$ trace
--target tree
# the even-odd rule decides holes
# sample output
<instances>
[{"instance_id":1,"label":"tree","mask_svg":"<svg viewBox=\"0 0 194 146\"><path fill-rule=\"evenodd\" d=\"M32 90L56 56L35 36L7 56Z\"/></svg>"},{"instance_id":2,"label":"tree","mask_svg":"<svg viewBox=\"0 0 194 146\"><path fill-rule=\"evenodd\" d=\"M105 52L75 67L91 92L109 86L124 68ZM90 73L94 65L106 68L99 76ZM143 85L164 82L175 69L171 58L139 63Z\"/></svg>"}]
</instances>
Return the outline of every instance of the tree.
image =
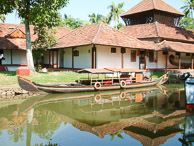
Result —
<instances>
[{"instance_id":1,"label":"tree","mask_svg":"<svg viewBox=\"0 0 194 146\"><path fill-rule=\"evenodd\" d=\"M81 26L82 25L84 25L84 21L81 20L77 18L73 18L70 14L68 17L65 13L64 18L64 24L67 28L71 29L75 29Z\"/></svg>"},{"instance_id":2,"label":"tree","mask_svg":"<svg viewBox=\"0 0 194 146\"><path fill-rule=\"evenodd\" d=\"M123 10L122 9L122 8L124 4L125 3L120 3L117 5L113 2L112 1L112 5L110 5L106 8L111 9L109 14L109 18L110 20L114 19L116 29L117 27L117 23L119 23L119 21L120 15L125 11Z\"/></svg>"},{"instance_id":3,"label":"tree","mask_svg":"<svg viewBox=\"0 0 194 146\"><path fill-rule=\"evenodd\" d=\"M194 4L194 0L183 0L183 1L185 4L186 5L180 8L183 9L184 9L184 14L185 12L186 17L190 15L190 17L194 18L193 17Z\"/></svg>"},{"instance_id":4,"label":"tree","mask_svg":"<svg viewBox=\"0 0 194 146\"><path fill-rule=\"evenodd\" d=\"M97 15L94 13L93 13L87 17L91 18L90 19L89 21L93 24L102 22L103 15L97 14Z\"/></svg>"},{"instance_id":5,"label":"tree","mask_svg":"<svg viewBox=\"0 0 194 146\"><path fill-rule=\"evenodd\" d=\"M179 27L183 28L194 29L194 18L192 18L188 16L189 17L185 17L180 21L179 26Z\"/></svg>"},{"instance_id":6,"label":"tree","mask_svg":"<svg viewBox=\"0 0 194 146\"><path fill-rule=\"evenodd\" d=\"M13 12L14 9L16 9L20 18L24 19L25 24L26 38L26 55L28 67L31 71L35 72L32 54L31 43L30 30L29 26L30 22L33 22L36 27L36 20L43 20L41 21L44 22L37 26L45 27L46 26L50 28L50 27L55 26L57 22L58 10L62 8L67 5L68 0L22 0L11 0L9 1L5 0L1 0L0 10L0 14L6 14L12 12Z\"/></svg>"},{"instance_id":7,"label":"tree","mask_svg":"<svg viewBox=\"0 0 194 146\"><path fill-rule=\"evenodd\" d=\"M117 29L120 29L125 26L124 24L120 23L117 25Z\"/></svg>"},{"instance_id":8,"label":"tree","mask_svg":"<svg viewBox=\"0 0 194 146\"><path fill-rule=\"evenodd\" d=\"M0 14L0 19L4 24L5 20L5 16L2 14Z\"/></svg>"}]
</instances>

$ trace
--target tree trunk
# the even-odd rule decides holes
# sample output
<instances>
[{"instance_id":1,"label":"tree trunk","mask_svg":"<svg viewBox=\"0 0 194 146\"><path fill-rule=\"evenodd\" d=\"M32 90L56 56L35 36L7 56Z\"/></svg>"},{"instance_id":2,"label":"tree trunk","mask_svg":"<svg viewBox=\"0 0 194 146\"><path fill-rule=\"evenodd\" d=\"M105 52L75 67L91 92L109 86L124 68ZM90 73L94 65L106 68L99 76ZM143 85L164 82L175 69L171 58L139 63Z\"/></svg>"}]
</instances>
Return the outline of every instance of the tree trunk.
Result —
<instances>
[{"instance_id":1,"label":"tree trunk","mask_svg":"<svg viewBox=\"0 0 194 146\"><path fill-rule=\"evenodd\" d=\"M26 56L28 68L33 72L35 72L34 64L33 59L31 45L31 38L30 33L29 20L27 19L25 19L25 24L26 38Z\"/></svg>"}]
</instances>

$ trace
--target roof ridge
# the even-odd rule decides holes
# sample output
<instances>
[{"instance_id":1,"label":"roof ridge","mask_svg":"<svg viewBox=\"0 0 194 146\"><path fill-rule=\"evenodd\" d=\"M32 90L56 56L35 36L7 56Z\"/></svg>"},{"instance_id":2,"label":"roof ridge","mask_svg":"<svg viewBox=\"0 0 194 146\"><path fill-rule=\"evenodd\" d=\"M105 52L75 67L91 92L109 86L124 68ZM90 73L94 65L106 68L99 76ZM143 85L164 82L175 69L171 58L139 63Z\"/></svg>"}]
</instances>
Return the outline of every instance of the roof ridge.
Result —
<instances>
[{"instance_id":1,"label":"roof ridge","mask_svg":"<svg viewBox=\"0 0 194 146\"><path fill-rule=\"evenodd\" d=\"M98 29L95 36L93 38L91 42L93 44L95 44L95 41L100 31L101 27L103 23L102 21L99 25Z\"/></svg>"},{"instance_id":2,"label":"roof ridge","mask_svg":"<svg viewBox=\"0 0 194 146\"><path fill-rule=\"evenodd\" d=\"M158 24L157 20L154 24L155 24L156 34L159 38L160 37L160 33L158 25Z\"/></svg>"}]
</instances>

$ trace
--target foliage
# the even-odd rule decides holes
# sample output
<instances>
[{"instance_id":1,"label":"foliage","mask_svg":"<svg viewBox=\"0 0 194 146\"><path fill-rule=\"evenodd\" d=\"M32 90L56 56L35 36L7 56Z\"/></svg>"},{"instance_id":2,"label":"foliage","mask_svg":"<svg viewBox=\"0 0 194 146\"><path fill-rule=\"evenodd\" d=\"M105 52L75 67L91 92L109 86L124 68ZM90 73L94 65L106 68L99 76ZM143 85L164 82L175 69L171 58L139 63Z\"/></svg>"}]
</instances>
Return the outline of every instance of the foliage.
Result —
<instances>
[{"instance_id":1,"label":"foliage","mask_svg":"<svg viewBox=\"0 0 194 146\"><path fill-rule=\"evenodd\" d=\"M102 19L103 15L92 13L93 14L89 15L90 20L89 20L92 24L99 23L103 20Z\"/></svg>"},{"instance_id":2,"label":"foliage","mask_svg":"<svg viewBox=\"0 0 194 146\"><path fill-rule=\"evenodd\" d=\"M117 29L120 29L125 26L124 24L120 23L117 25Z\"/></svg>"},{"instance_id":3,"label":"foliage","mask_svg":"<svg viewBox=\"0 0 194 146\"><path fill-rule=\"evenodd\" d=\"M31 48L31 40L29 26L30 22L33 22L34 25L41 28L46 27L50 28L57 25L58 23L58 10L62 8L67 5L68 0L13 0L15 1L9 0L10 1L5 0L1 0L0 11L1 14L6 14L13 11L15 9L16 9L20 18L24 19L26 32L26 50L28 67L33 71L34 71L34 67Z\"/></svg>"},{"instance_id":4,"label":"foliage","mask_svg":"<svg viewBox=\"0 0 194 146\"><path fill-rule=\"evenodd\" d=\"M120 3L117 5L113 2L112 1L112 5L110 5L106 8L111 9L109 15L109 19L112 20L113 19L115 23L115 27L118 28L117 26L117 22L118 24L119 22L120 15L125 11L123 10L122 9L122 8L124 4L125 3Z\"/></svg>"},{"instance_id":5,"label":"foliage","mask_svg":"<svg viewBox=\"0 0 194 146\"><path fill-rule=\"evenodd\" d=\"M0 19L4 24L5 20L5 15L1 14L0 15Z\"/></svg>"},{"instance_id":6,"label":"foliage","mask_svg":"<svg viewBox=\"0 0 194 146\"><path fill-rule=\"evenodd\" d=\"M60 123L58 122L58 118L54 112L53 111L45 110L44 107L39 107L41 108L37 108L35 112L36 113L34 117L34 119L35 117L38 123L37 125L33 126L33 130L35 134L36 132L40 137L41 138L45 139L50 140L53 135L55 130L56 130L60 127Z\"/></svg>"},{"instance_id":7,"label":"foliage","mask_svg":"<svg viewBox=\"0 0 194 146\"><path fill-rule=\"evenodd\" d=\"M38 36L38 38L33 42L32 43L33 51L32 49L34 59L36 59L37 65L38 67L40 59L43 57L46 52L47 48L48 49L57 42L57 39L52 35L56 33L56 30L52 28L50 28L35 26L34 29L35 34L39 35Z\"/></svg>"},{"instance_id":8,"label":"foliage","mask_svg":"<svg viewBox=\"0 0 194 146\"><path fill-rule=\"evenodd\" d=\"M194 0L183 0L183 1L185 4L186 5L180 8L183 9L186 16L186 17L189 16L193 18L194 2Z\"/></svg>"},{"instance_id":9,"label":"foliage","mask_svg":"<svg viewBox=\"0 0 194 146\"><path fill-rule=\"evenodd\" d=\"M9 133L7 134L13 137L10 137L10 140L14 140L12 141L17 142L20 140L22 140L23 142L24 138L24 128L22 127L18 127L20 128L15 128L9 129L7 133Z\"/></svg>"},{"instance_id":10,"label":"foliage","mask_svg":"<svg viewBox=\"0 0 194 146\"><path fill-rule=\"evenodd\" d=\"M117 133L111 134L111 141L113 141L115 137L120 137L118 138L124 139L124 138L121 134L124 132L122 131L118 131Z\"/></svg>"},{"instance_id":11,"label":"foliage","mask_svg":"<svg viewBox=\"0 0 194 146\"><path fill-rule=\"evenodd\" d=\"M68 17L65 13L64 18L64 24L67 28L71 29L75 29L81 26L81 25L85 25L85 22L77 18L73 18L70 14Z\"/></svg>"},{"instance_id":12,"label":"foliage","mask_svg":"<svg viewBox=\"0 0 194 146\"><path fill-rule=\"evenodd\" d=\"M183 28L194 29L194 18L191 18L189 15L188 17L184 17L181 21L180 20L179 27Z\"/></svg>"}]
</instances>

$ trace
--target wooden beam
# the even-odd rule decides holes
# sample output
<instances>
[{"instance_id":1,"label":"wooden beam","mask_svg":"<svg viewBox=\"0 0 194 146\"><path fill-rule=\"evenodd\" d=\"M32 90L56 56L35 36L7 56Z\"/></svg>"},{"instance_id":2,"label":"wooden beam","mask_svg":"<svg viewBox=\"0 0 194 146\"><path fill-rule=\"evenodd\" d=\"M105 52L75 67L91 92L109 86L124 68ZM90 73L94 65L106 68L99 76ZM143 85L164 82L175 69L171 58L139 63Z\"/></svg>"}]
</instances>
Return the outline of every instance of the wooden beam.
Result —
<instances>
[{"instance_id":1,"label":"wooden beam","mask_svg":"<svg viewBox=\"0 0 194 146\"><path fill-rule=\"evenodd\" d=\"M95 69L96 67L96 47L97 46L93 45L92 50L92 68Z\"/></svg>"},{"instance_id":2,"label":"wooden beam","mask_svg":"<svg viewBox=\"0 0 194 146\"><path fill-rule=\"evenodd\" d=\"M52 51L52 68L54 68L54 51Z\"/></svg>"},{"instance_id":3,"label":"wooden beam","mask_svg":"<svg viewBox=\"0 0 194 146\"><path fill-rule=\"evenodd\" d=\"M179 71L181 68L181 54L180 52L179 59Z\"/></svg>"},{"instance_id":4,"label":"wooden beam","mask_svg":"<svg viewBox=\"0 0 194 146\"><path fill-rule=\"evenodd\" d=\"M59 62L58 60L59 56L58 58L59 50L56 51L57 55L57 68L59 68Z\"/></svg>"},{"instance_id":5,"label":"wooden beam","mask_svg":"<svg viewBox=\"0 0 194 146\"><path fill-rule=\"evenodd\" d=\"M11 48L11 66L13 63L13 50Z\"/></svg>"},{"instance_id":6,"label":"wooden beam","mask_svg":"<svg viewBox=\"0 0 194 146\"><path fill-rule=\"evenodd\" d=\"M124 53L122 53L121 58L121 68L124 68Z\"/></svg>"},{"instance_id":7,"label":"wooden beam","mask_svg":"<svg viewBox=\"0 0 194 146\"><path fill-rule=\"evenodd\" d=\"M168 52L166 50L166 71L167 73L168 63Z\"/></svg>"},{"instance_id":8,"label":"wooden beam","mask_svg":"<svg viewBox=\"0 0 194 146\"><path fill-rule=\"evenodd\" d=\"M193 54L191 54L191 69L193 69L193 62L194 64L193 59Z\"/></svg>"},{"instance_id":9,"label":"wooden beam","mask_svg":"<svg viewBox=\"0 0 194 146\"><path fill-rule=\"evenodd\" d=\"M50 49L49 52L49 67L51 65L50 62L51 58L50 60L51 55L50 54Z\"/></svg>"},{"instance_id":10,"label":"wooden beam","mask_svg":"<svg viewBox=\"0 0 194 146\"><path fill-rule=\"evenodd\" d=\"M72 50L72 70L74 70L74 51L75 47L73 47Z\"/></svg>"},{"instance_id":11,"label":"wooden beam","mask_svg":"<svg viewBox=\"0 0 194 146\"><path fill-rule=\"evenodd\" d=\"M147 59L147 50L145 50L145 62L144 69L146 69Z\"/></svg>"}]
</instances>

